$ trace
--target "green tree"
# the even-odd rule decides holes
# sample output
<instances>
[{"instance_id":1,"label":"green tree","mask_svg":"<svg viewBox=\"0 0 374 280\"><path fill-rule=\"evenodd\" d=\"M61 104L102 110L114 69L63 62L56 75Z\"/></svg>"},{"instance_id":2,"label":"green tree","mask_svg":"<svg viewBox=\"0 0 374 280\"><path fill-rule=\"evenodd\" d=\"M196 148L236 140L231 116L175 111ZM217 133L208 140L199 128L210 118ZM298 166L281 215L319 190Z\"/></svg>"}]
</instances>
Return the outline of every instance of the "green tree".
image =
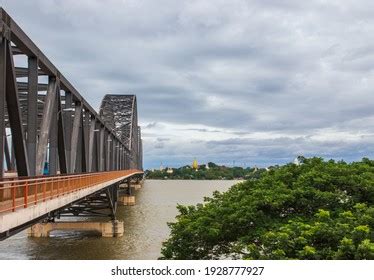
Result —
<instances>
[{"instance_id":1,"label":"green tree","mask_svg":"<svg viewBox=\"0 0 374 280\"><path fill-rule=\"evenodd\" d=\"M167 173L166 170L161 171L157 170L152 171L148 170L146 172L146 178L151 179L185 179L189 180L193 179L204 180L219 180L224 179L228 180L237 179L258 179L265 170L266 169L259 169L256 171L250 168L244 169L240 167L230 167L220 166L211 162L208 163L209 168L206 168L206 165L201 165L197 172L189 166L185 166L178 168L173 168L173 173L171 174Z\"/></svg>"},{"instance_id":2,"label":"green tree","mask_svg":"<svg viewBox=\"0 0 374 280\"><path fill-rule=\"evenodd\" d=\"M364 158L361 162L348 164L344 162L324 161L320 158L303 159L302 165L290 164L272 169L268 172L263 172L259 179L245 181L234 186L228 191L224 193L215 192L212 198L205 198L205 203L194 206L178 206L179 214L175 223L170 223L171 235L163 245L162 252L162 259L218 259L222 258L245 259L374 259L374 162Z\"/></svg>"}]
</instances>

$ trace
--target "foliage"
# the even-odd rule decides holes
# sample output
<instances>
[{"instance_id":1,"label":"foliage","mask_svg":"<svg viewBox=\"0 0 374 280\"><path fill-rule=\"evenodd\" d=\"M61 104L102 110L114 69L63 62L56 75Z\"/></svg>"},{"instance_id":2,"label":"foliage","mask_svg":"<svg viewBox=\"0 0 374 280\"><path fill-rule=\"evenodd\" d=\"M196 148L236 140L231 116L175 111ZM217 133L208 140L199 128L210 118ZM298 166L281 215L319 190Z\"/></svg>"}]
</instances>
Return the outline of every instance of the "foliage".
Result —
<instances>
[{"instance_id":1,"label":"foliage","mask_svg":"<svg viewBox=\"0 0 374 280\"><path fill-rule=\"evenodd\" d=\"M162 247L162 259L219 259L223 258L244 259L374 259L374 162L365 158L360 162L348 164L342 161L336 162L331 160L327 162L320 158L304 159L301 165L289 164L262 174L258 180L248 180L234 186L228 191L224 193L215 192L212 198L206 198L205 203L194 206L178 206L179 214L175 223L170 223L171 235Z\"/></svg>"},{"instance_id":2,"label":"foliage","mask_svg":"<svg viewBox=\"0 0 374 280\"><path fill-rule=\"evenodd\" d=\"M200 165L198 170L193 169L189 166L185 166L178 168L172 168L173 173L168 173L167 170L169 169L159 170L146 170L146 179L180 179L195 180L193 179L202 180L218 180L225 179L229 180L236 179L254 179L259 178L261 173L265 172L265 169L250 168L234 167L220 166L214 163L210 162L208 164L208 169L206 165Z\"/></svg>"}]
</instances>

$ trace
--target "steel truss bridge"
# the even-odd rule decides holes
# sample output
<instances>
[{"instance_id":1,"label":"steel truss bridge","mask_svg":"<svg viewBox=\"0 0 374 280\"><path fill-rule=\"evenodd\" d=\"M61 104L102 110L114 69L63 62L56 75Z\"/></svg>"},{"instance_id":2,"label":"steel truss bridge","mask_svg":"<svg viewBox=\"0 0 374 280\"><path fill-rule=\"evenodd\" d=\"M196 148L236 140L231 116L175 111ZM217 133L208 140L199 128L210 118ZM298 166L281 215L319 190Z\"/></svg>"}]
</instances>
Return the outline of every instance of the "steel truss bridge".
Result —
<instances>
[{"instance_id":1,"label":"steel truss bridge","mask_svg":"<svg viewBox=\"0 0 374 280\"><path fill-rule=\"evenodd\" d=\"M2 8L0 8L0 239L3 239L41 221L52 220L64 214L94 216L108 216L114 220L120 183L127 182L130 187L130 180L138 180L143 177L141 129L138 125L136 96L132 95L107 95L103 98L99 114L94 110L84 98Z\"/></svg>"}]
</instances>

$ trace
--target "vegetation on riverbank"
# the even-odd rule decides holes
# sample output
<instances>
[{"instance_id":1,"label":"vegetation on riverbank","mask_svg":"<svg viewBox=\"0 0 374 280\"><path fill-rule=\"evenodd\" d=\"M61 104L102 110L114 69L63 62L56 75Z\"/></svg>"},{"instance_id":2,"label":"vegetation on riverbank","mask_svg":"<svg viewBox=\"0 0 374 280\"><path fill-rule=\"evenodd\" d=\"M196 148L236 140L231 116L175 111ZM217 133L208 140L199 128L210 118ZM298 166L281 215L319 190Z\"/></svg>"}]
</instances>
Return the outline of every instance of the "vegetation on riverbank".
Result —
<instances>
[{"instance_id":1,"label":"vegetation on riverbank","mask_svg":"<svg viewBox=\"0 0 374 280\"><path fill-rule=\"evenodd\" d=\"M166 168L162 170L147 170L145 174L147 179L161 179L168 180L166 179L205 180L223 180L244 179L259 178L261 174L266 171L266 169L253 167L255 168L232 167L222 166L210 162L206 165L200 165L197 170L188 165L178 168ZM275 168L274 166L269 168Z\"/></svg>"},{"instance_id":2,"label":"vegetation on riverbank","mask_svg":"<svg viewBox=\"0 0 374 280\"><path fill-rule=\"evenodd\" d=\"M171 233L169 239L163 244L162 259L218 259L223 258L246 259L374 259L374 161L364 159L360 162L351 163L328 161L318 158L304 159L301 165L290 164L262 173L259 179L250 179L234 186L228 191L224 193L215 192L212 198L206 198L205 203L194 206L178 206L179 214L175 223L170 223Z\"/></svg>"}]
</instances>

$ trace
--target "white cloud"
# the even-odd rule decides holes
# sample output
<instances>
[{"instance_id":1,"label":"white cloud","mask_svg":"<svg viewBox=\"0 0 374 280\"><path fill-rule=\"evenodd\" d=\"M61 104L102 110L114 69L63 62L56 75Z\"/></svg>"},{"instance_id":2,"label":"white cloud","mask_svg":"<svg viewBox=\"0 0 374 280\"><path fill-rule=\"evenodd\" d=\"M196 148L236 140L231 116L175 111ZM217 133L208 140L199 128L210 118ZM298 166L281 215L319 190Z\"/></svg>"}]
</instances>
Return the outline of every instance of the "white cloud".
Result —
<instances>
[{"instance_id":1,"label":"white cloud","mask_svg":"<svg viewBox=\"0 0 374 280\"><path fill-rule=\"evenodd\" d=\"M332 1L220 0L203 1L145 0L111 0L107 1L91 0L77 1L37 0L33 1L1 0L2 5L94 107L98 107L105 93L134 93L138 96L139 118L144 127L144 153L146 166L155 166L169 158L176 164L184 164L194 157L219 161L241 159L249 164L272 164L292 159L294 153L351 159L374 155L368 146L374 132L374 122L372 90L374 86L374 21L372 14L374 3L370 1L336 0ZM169 141L156 141L168 137Z\"/></svg>"}]
</instances>

